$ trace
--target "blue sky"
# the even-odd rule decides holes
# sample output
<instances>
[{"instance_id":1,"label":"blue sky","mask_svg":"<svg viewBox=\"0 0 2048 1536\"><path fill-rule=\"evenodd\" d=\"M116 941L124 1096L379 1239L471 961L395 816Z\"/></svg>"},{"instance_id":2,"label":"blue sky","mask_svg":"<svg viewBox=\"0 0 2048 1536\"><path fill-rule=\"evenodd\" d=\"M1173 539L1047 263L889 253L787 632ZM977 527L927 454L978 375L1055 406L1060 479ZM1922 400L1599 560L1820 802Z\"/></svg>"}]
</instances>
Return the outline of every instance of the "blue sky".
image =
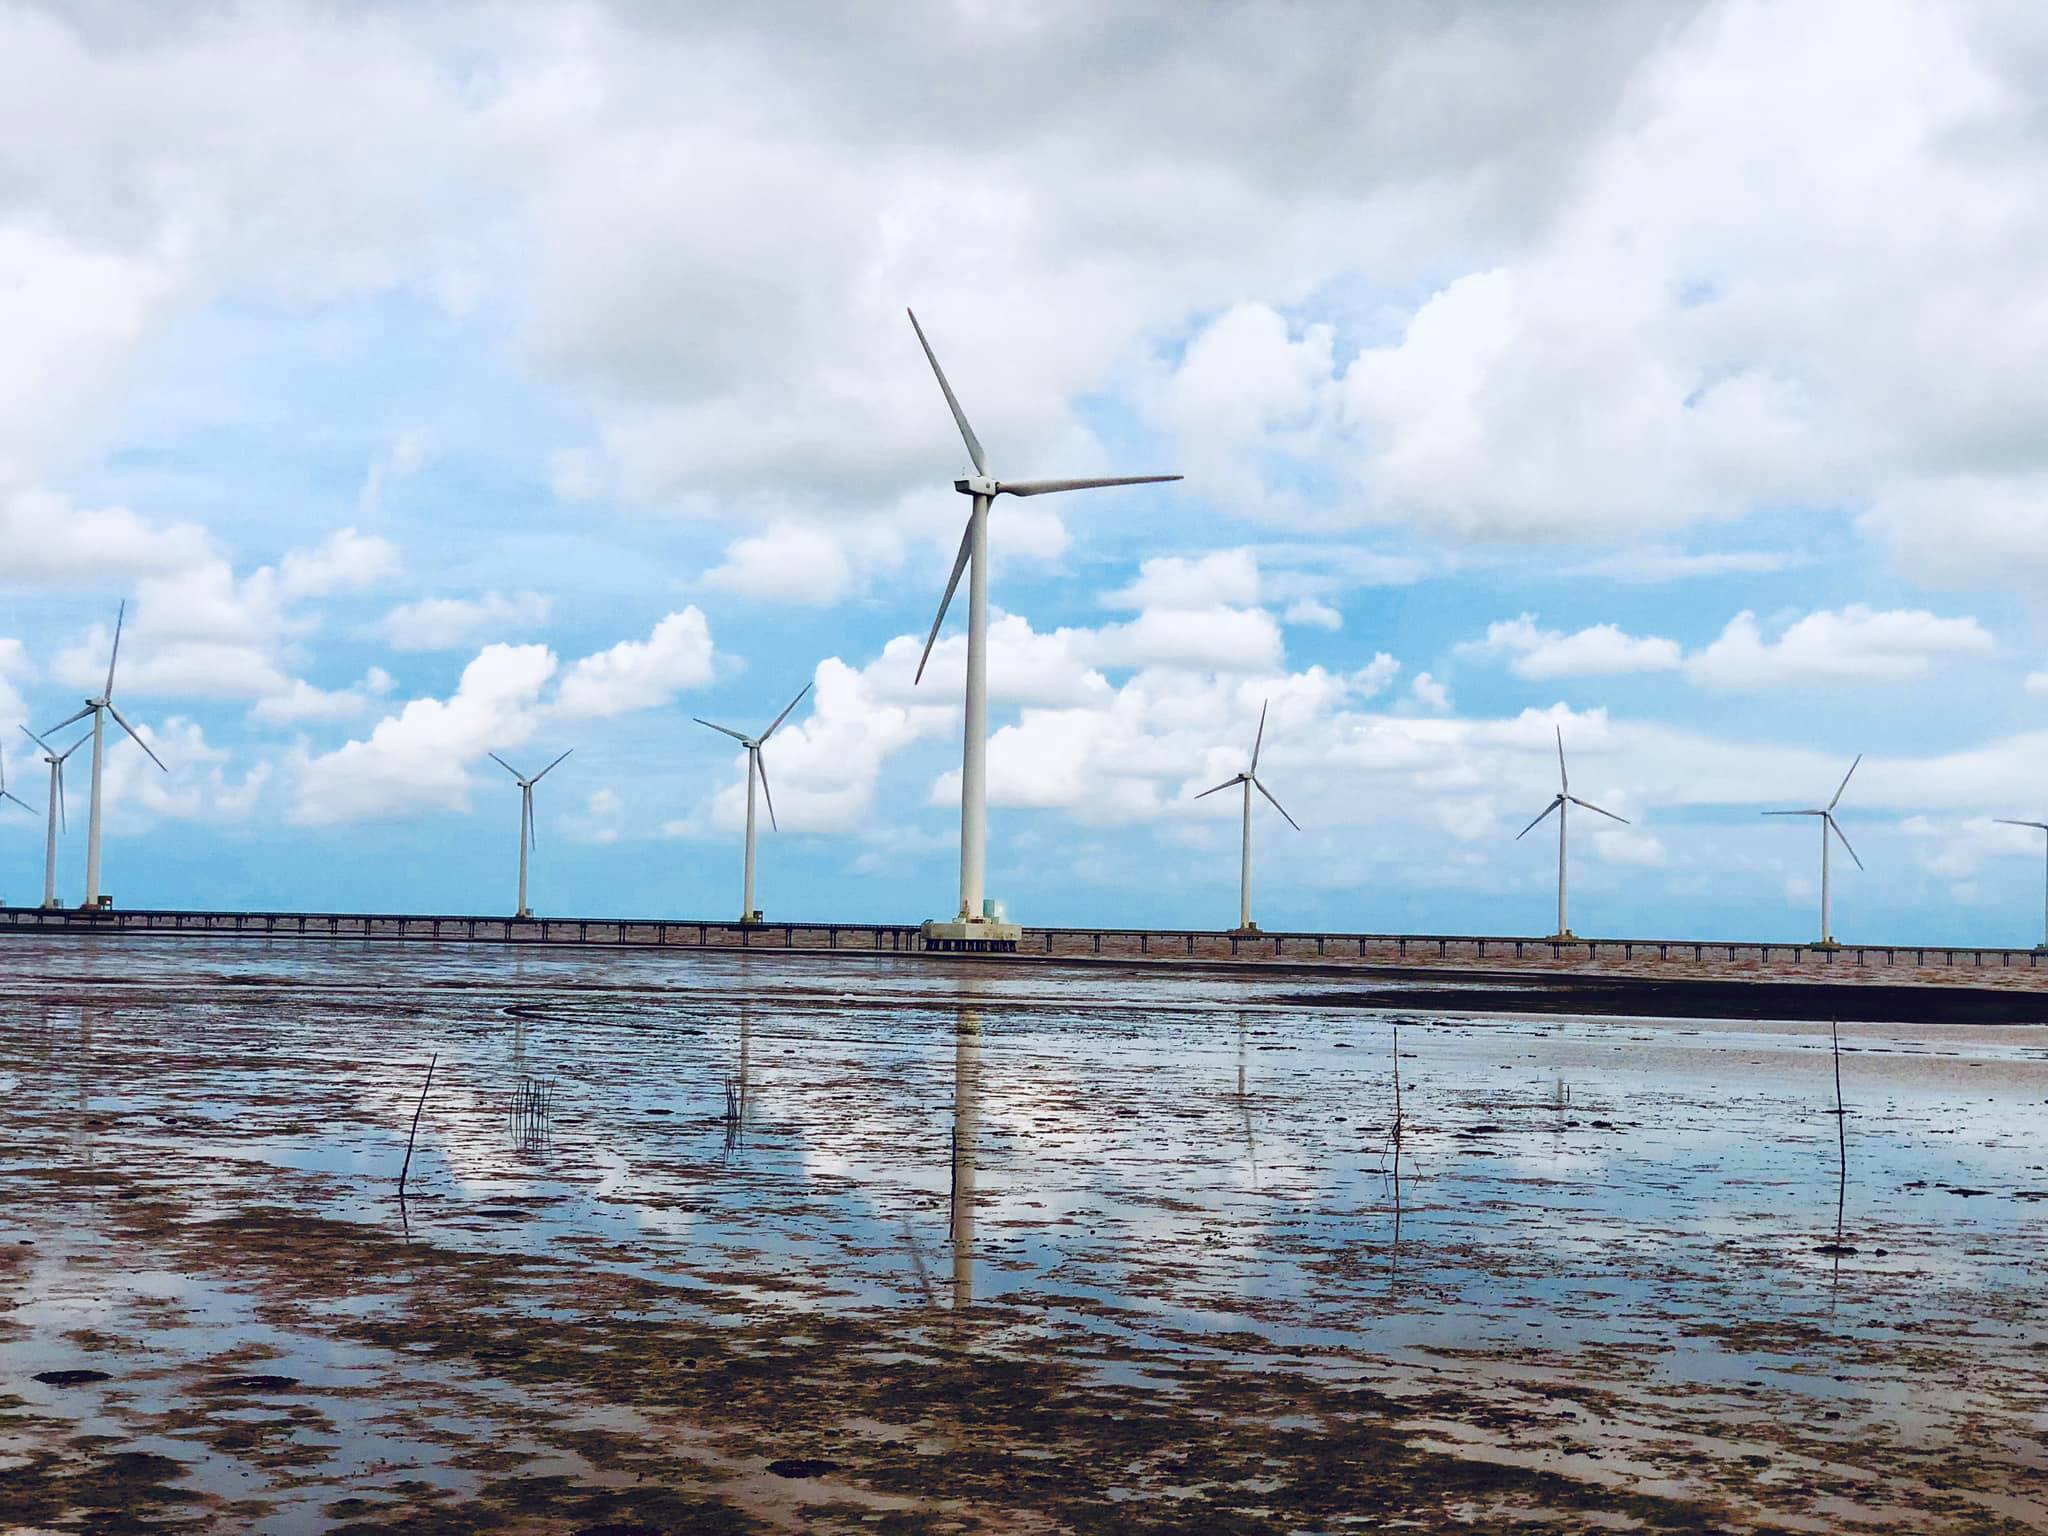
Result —
<instances>
[{"instance_id":1,"label":"blue sky","mask_svg":"<svg viewBox=\"0 0 2048 1536\"><path fill-rule=\"evenodd\" d=\"M1268 783L1305 829L1258 818L1254 912L1265 926L1535 932L1551 924L1554 843L1513 834L1550 796L1561 726L1580 791L1632 819L1574 836L1574 928L1599 933L1809 937L1817 894L1813 837L1758 811L1822 801L1861 751L1842 821L1868 869L1836 865L1836 929L1844 939L2034 942L2042 849L1995 817L2048 817L2048 643L2031 597L2048 571L2047 221L2033 88L2048 26L1971 6L1582 8L1516 16L1429 6L1005 11L937 4L753 30L612 8L205 9L133 27L28 6L0 18L0 323L0 722L68 715L103 664L115 604L131 603L118 697L173 770L112 750L106 886L122 904L493 911L510 905L518 792L485 753L530 767L577 748L540 791L534 904L553 913L727 914L738 907L740 758L692 715L751 729L816 683L767 756L783 827L762 837L761 901L771 916L907 919L950 915L956 885L959 616L920 688L908 680L960 532L963 452L902 311L915 304L1001 475L1184 472L1182 484L997 504L990 887L1025 921L1221 925L1235 917L1236 821L1227 796L1192 797L1237 769L1269 699ZM0 894L40 892L41 822L0 816ZM7 745L8 785L41 804L41 764ZM998 88L1023 68L1072 86L1021 102ZM63 894L82 889L82 823L62 848Z\"/></svg>"}]
</instances>

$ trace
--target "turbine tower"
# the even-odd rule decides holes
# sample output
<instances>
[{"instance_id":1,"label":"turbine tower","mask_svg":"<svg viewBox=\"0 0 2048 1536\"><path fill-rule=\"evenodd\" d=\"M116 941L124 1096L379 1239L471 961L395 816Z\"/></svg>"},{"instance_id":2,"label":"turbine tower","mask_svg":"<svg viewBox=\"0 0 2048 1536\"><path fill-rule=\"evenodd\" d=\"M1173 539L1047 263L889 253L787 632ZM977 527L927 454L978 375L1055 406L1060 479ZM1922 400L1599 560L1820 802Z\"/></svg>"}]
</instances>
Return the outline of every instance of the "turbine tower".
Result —
<instances>
[{"instance_id":1,"label":"turbine tower","mask_svg":"<svg viewBox=\"0 0 2048 1536\"><path fill-rule=\"evenodd\" d=\"M529 778L523 776L494 751L487 754L513 775L521 791L521 817L518 872L518 899L514 917L516 921L532 918L527 899L529 849L535 845L533 806L533 787L574 751L572 747L560 755L538 773Z\"/></svg>"},{"instance_id":2,"label":"turbine tower","mask_svg":"<svg viewBox=\"0 0 2048 1536\"><path fill-rule=\"evenodd\" d=\"M1766 811L1761 814L1772 816L1807 816L1819 818L1821 846L1820 936L1817 947L1830 948L1838 947L1831 934L1829 831L1833 831L1860 870L1864 867L1838 825L1833 812L1862 758L1859 754L1844 777L1834 796L1824 808Z\"/></svg>"},{"instance_id":3,"label":"turbine tower","mask_svg":"<svg viewBox=\"0 0 2048 1536\"><path fill-rule=\"evenodd\" d=\"M2048 832L2048 822L2011 820L1998 817L1999 824L2033 828ZM2037 952L2048 952L2048 902L2044 902L2044 939L2042 944L2036 946Z\"/></svg>"},{"instance_id":4,"label":"turbine tower","mask_svg":"<svg viewBox=\"0 0 2048 1536\"><path fill-rule=\"evenodd\" d=\"M807 694L812 685L808 682L799 693L758 737L749 737L738 731L694 716L695 722L733 738L741 743L746 752L748 771L744 855L742 925L762 922L762 914L755 906L756 833L755 784L758 777L773 828L778 830L762 754L762 747Z\"/></svg>"},{"instance_id":5,"label":"turbine tower","mask_svg":"<svg viewBox=\"0 0 2048 1536\"><path fill-rule=\"evenodd\" d=\"M1251 849L1251 792L1255 787L1297 831L1302 830L1256 776L1268 704L1262 702L1261 714L1249 767L1218 785L1195 796L1199 799L1234 786L1242 786L1242 824L1239 932L1248 933L1257 931L1250 914Z\"/></svg>"},{"instance_id":6,"label":"turbine tower","mask_svg":"<svg viewBox=\"0 0 2048 1536\"><path fill-rule=\"evenodd\" d=\"M65 823L63 779L63 766L66 759L91 739L90 735L82 736L61 751L23 725L21 730L44 751L44 759L50 769L49 799L46 809L46 860L43 905L45 909L56 909L61 905L56 894L57 849L59 830Z\"/></svg>"},{"instance_id":7,"label":"turbine tower","mask_svg":"<svg viewBox=\"0 0 2048 1536\"><path fill-rule=\"evenodd\" d=\"M1002 493L1022 497L1086 489L1176 481L1179 474L1002 482L990 474L983 450L912 311L910 320L964 441L974 473L953 483L956 491L971 498L971 511L956 559L918 667L919 681L962 575L970 567L961 796L960 907L954 922L925 924L926 945L935 949L1014 949L1020 930L994 916L985 903L986 843L987 653L989 567L988 518L993 500Z\"/></svg>"},{"instance_id":8,"label":"turbine tower","mask_svg":"<svg viewBox=\"0 0 2048 1536\"><path fill-rule=\"evenodd\" d=\"M1567 917L1567 844L1569 806L1576 805L1626 825L1628 820L1570 794L1560 727L1553 727L1556 731L1560 778L1560 789L1543 811L1517 834L1517 841L1555 811L1559 819L1558 862L1557 929L1553 938L1567 940L1577 937L1569 929Z\"/></svg>"},{"instance_id":9,"label":"turbine tower","mask_svg":"<svg viewBox=\"0 0 2048 1536\"><path fill-rule=\"evenodd\" d=\"M91 769L87 851L85 909L96 910L102 905L100 886L105 720L109 714L163 772L167 768L111 701L121 633L125 617L125 600L118 610L106 684L101 696L87 698L82 709L46 730L44 736L91 716Z\"/></svg>"}]
</instances>

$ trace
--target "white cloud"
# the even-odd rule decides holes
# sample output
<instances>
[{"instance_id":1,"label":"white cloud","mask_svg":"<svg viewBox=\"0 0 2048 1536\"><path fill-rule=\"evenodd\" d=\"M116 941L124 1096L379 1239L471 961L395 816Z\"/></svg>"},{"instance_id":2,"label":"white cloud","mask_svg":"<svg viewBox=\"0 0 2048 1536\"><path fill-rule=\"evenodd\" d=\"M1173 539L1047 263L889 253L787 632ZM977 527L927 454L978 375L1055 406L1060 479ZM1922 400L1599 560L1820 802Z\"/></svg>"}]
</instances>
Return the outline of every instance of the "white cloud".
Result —
<instances>
[{"instance_id":1,"label":"white cloud","mask_svg":"<svg viewBox=\"0 0 2048 1536\"><path fill-rule=\"evenodd\" d=\"M497 638L543 626L552 615L553 599L535 591L500 592L492 590L473 598L427 598L393 608L372 629L395 649L408 652L457 649L487 638Z\"/></svg>"},{"instance_id":2,"label":"white cloud","mask_svg":"<svg viewBox=\"0 0 2048 1536\"><path fill-rule=\"evenodd\" d=\"M19 685L34 679L36 672L21 641L10 637L0 637L0 720L14 720L26 715L26 708Z\"/></svg>"},{"instance_id":3,"label":"white cloud","mask_svg":"<svg viewBox=\"0 0 2048 1536\"><path fill-rule=\"evenodd\" d=\"M2036 696L2048 696L2048 671L2035 671L2028 673L2024 681L2024 689L2026 693Z\"/></svg>"},{"instance_id":4,"label":"white cloud","mask_svg":"<svg viewBox=\"0 0 2048 1536\"><path fill-rule=\"evenodd\" d=\"M704 685L712 677L713 645L708 623L701 610L692 605L659 620L645 641L626 641L575 662L564 676L554 704L558 712L568 717L603 717L667 704L679 691Z\"/></svg>"},{"instance_id":5,"label":"white cloud","mask_svg":"<svg viewBox=\"0 0 2048 1536\"><path fill-rule=\"evenodd\" d=\"M1665 546L1645 546L1589 561L1574 568L1574 573L1634 584L1656 584L1733 575L1772 574L1809 565L1810 558L1800 553L1753 550L1744 551L1688 552Z\"/></svg>"},{"instance_id":6,"label":"white cloud","mask_svg":"<svg viewBox=\"0 0 2048 1536\"><path fill-rule=\"evenodd\" d=\"M1297 599L1283 611L1282 618L1286 624L1319 628L1334 632L1342 629L1343 615L1339 610L1317 599L1304 597Z\"/></svg>"},{"instance_id":7,"label":"white cloud","mask_svg":"<svg viewBox=\"0 0 2048 1536\"><path fill-rule=\"evenodd\" d=\"M1532 614L1524 614L1513 620L1491 623L1483 640L1461 644L1460 653L1483 656L1505 655L1511 671L1528 681L1673 670L1679 667L1682 654L1678 643L1660 637L1633 637L1611 624L1595 625L1571 634L1540 628Z\"/></svg>"},{"instance_id":8,"label":"white cloud","mask_svg":"<svg viewBox=\"0 0 2048 1536\"><path fill-rule=\"evenodd\" d=\"M448 699L418 698L378 723L366 739L353 740L333 752L298 760L291 820L304 824L324 824L465 809L471 783L468 768L488 751L509 749L529 740L535 728L542 691L557 670L557 659L543 645L487 645L465 668L455 691Z\"/></svg>"},{"instance_id":9,"label":"white cloud","mask_svg":"<svg viewBox=\"0 0 2048 1536\"><path fill-rule=\"evenodd\" d=\"M1766 638L1753 613L1737 614L1714 642L1685 661L1687 676L1701 686L1724 691L1749 691L1822 682L1868 682L1908 680L1928 676L1940 659L1992 655L1996 643L1974 618L1942 618L1923 610L1875 611L1863 605L1851 605L1839 611L1817 611L1791 622L1774 640Z\"/></svg>"},{"instance_id":10,"label":"white cloud","mask_svg":"<svg viewBox=\"0 0 2048 1536\"><path fill-rule=\"evenodd\" d=\"M1440 713L1450 711L1451 699L1447 688L1427 672L1419 672L1411 681L1411 696L1415 703L1424 709Z\"/></svg>"},{"instance_id":11,"label":"white cloud","mask_svg":"<svg viewBox=\"0 0 2048 1536\"><path fill-rule=\"evenodd\" d=\"M1166 608L1183 610L1258 603L1262 597L1259 565L1251 550L1242 548L1209 553L1193 558L1172 556L1143 560L1137 578L1122 589L1103 595L1104 606L1128 609Z\"/></svg>"},{"instance_id":12,"label":"white cloud","mask_svg":"<svg viewBox=\"0 0 2048 1536\"><path fill-rule=\"evenodd\" d=\"M381 668L371 667L357 684L345 689L323 690L303 679L294 679L287 692L257 701L250 711L252 720L267 725L281 725L353 719L366 711L375 700L388 694L395 686L395 680Z\"/></svg>"},{"instance_id":13,"label":"white cloud","mask_svg":"<svg viewBox=\"0 0 2048 1536\"><path fill-rule=\"evenodd\" d=\"M401 568L397 550L389 541L345 526L316 548L289 551L279 565L278 586L280 599L286 602L344 591L359 591L390 579Z\"/></svg>"},{"instance_id":14,"label":"white cloud","mask_svg":"<svg viewBox=\"0 0 2048 1536\"><path fill-rule=\"evenodd\" d=\"M183 568L208 560L212 546L202 530L192 525L157 526L123 508L80 508L64 497L35 489L10 494L0 484L0 548L6 549L6 562L0 566L0 586L90 586L97 589L145 575Z\"/></svg>"},{"instance_id":15,"label":"white cloud","mask_svg":"<svg viewBox=\"0 0 2048 1536\"><path fill-rule=\"evenodd\" d=\"M856 568L839 535L821 527L785 521L773 524L762 534L744 537L727 545L722 562L705 574L707 584L751 599L809 606L828 606L841 600L855 586Z\"/></svg>"}]
</instances>

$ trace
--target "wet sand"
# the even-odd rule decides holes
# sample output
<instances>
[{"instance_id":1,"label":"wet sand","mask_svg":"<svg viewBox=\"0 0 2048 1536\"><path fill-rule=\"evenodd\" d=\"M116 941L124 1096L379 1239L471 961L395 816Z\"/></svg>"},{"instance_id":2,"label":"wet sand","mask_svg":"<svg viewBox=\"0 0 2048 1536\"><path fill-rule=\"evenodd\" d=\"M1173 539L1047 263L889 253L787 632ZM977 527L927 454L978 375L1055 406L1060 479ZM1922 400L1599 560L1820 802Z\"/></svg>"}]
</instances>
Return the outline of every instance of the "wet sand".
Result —
<instances>
[{"instance_id":1,"label":"wet sand","mask_svg":"<svg viewBox=\"0 0 2048 1536\"><path fill-rule=\"evenodd\" d=\"M1455 1014L1440 982L877 961L829 970L762 957L74 939L10 943L0 994L0 1528L271 1531L2028 1530L2048 1525L2048 1322L2037 1260L2047 1187L2048 1027L1920 1021L1843 1028L1848 1183L1840 1190L1827 1023L1573 1016L1470 990ZM429 1058L439 1054L402 1209L395 1181Z\"/></svg>"}]
</instances>

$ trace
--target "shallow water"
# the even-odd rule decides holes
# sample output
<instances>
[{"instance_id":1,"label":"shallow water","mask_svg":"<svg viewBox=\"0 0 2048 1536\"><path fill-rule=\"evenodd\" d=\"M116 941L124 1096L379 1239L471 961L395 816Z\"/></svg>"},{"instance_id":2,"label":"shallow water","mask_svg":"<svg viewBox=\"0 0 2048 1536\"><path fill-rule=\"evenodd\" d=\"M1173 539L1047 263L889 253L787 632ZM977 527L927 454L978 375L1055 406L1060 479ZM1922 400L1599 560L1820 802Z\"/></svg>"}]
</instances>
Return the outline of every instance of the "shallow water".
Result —
<instances>
[{"instance_id":1,"label":"shallow water","mask_svg":"<svg viewBox=\"0 0 2048 1536\"><path fill-rule=\"evenodd\" d=\"M1311 980L930 961L75 939L9 942L0 965L0 1512L46 1522L93 1507L178 1526L318 1531L404 1514L425 1529L572 1529L587 1515L693 1529L646 1491L653 1482L734 1524L998 1529L1208 1519L1227 1529L1328 1529L1407 1505L1425 1529L1512 1519L1543 1526L2019 1529L2048 1521L2048 1341L2039 1268L2048 1029L1864 1025L1841 1034L1848 1179L1842 1188L1827 1026L1392 1014L1346 1009ZM1337 1427L1402 1447L1400 1488L1344 1486L1362 1453ZM1104 1407L1181 1448L1102 1454ZM680 1374L717 1350L754 1373L703 1395ZM401 1208L395 1184L430 1058L435 1062ZM766 1473L792 1453L836 1463L819 1479ZM935 1383L928 1397L875 1386L901 1365ZM52 1387L36 1372L105 1369L107 1382ZM222 1387L239 1372L294 1377L287 1388ZM997 1379L1008 1366L1057 1374L1035 1387ZM1229 1468L1184 1453L1229 1438Z\"/></svg>"}]
</instances>

